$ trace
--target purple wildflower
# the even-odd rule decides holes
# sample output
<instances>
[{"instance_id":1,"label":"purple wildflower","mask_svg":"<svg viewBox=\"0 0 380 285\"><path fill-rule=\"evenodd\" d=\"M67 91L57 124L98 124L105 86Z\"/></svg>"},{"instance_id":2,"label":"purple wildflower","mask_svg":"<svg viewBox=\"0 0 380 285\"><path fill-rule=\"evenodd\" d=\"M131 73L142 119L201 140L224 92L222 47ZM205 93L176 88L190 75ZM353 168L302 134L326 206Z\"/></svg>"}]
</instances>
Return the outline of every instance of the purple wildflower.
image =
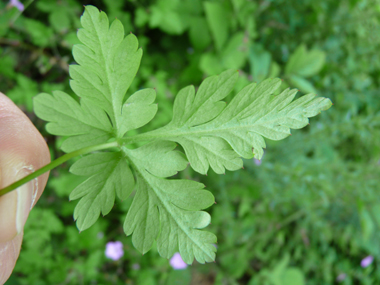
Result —
<instances>
[{"instance_id":1,"label":"purple wildflower","mask_svg":"<svg viewBox=\"0 0 380 285\"><path fill-rule=\"evenodd\" d=\"M24 5L18 0L10 0L9 3L10 6L12 7L16 7L18 10L22 12L23 10L24 12Z\"/></svg>"},{"instance_id":2,"label":"purple wildflower","mask_svg":"<svg viewBox=\"0 0 380 285\"><path fill-rule=\"evenodd\" d=\"M170 260L170 265L174 268L172 269L178 270L187 268L188 265L185 263L181 257L180 253L176 252Z\"/></svg>"},{"instance_id":3,"label":"purple wildflower","mask_svg":"<svg viewBox=\"0 0 380 285\"><path fill-rule=\"evenodd\" d=\"M366 267L367 267L372 264L372 263L374 259L374 257L370 255L361 260L361 267L365 268Z\"/></svg>"},{"instance_id":4,"label":"purple wildflower","mask_svg":"<svg viewBox=\"0 0 380 285\"><path fill-rule=\"evenodd\" d=\"M108 242L106 245L106 249L105 253L106 257L116 261L117 260L121 258L124 254L123 248L123 244L119 241L114 241L116 242Z\"/></svg>"},{"instance_id":5,"label":"purple wildflower","mask_svg":"<svg viewBox=\"0 0 380 285\"><path fill-rule=\"evenodd\" d=\"M336 280L337 282L341 282L345 280L346 278L346 274L345 273L341 273L337 276Z\"/></svg>"}]
</instances>

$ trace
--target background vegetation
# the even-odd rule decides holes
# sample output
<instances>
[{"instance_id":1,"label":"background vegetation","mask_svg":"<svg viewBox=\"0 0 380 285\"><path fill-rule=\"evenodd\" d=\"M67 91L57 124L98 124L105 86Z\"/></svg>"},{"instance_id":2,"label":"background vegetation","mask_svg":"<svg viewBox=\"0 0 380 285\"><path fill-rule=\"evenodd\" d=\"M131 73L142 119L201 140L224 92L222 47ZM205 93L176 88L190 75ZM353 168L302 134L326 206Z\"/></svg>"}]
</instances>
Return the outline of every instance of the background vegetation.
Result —
<instances>
[{"instance_id":1,"label":"background vegetation","mask_svg":"<svg viewBox=\"0 0 380 285\"><path fill-rule=\"evenodd\" d=\"M148 130L162 125L170 120L173 99L179 89L189 84L198 85L205 76L216 74L228 68L239 68L241 76L236 91L251 80L259 82L268 77L284 78L284 85L299 88L302 93L315 92L334 101L334 107L313 119L306 129L293 131L292 136L281 142L269 142L263 161L245 160L245 169L219 176L211 172L207 177L199 176L189 168L179 175L204 182L214 195L218 204L209 209L212 217L210 228L218 237L218 251L216 263L201 265L196 263L182 270L174 270L168 261L160 257L155 249L143 256L133 248L130 237L123 235L122 224L131 200L117 203L112 212L89 229L79 234L72 218L75 202L68 202L68 194L82 179L67 173L70 163L53 170L44 194L26 224L23 248L14 272L7 284L271 284L380 284L380 197L379 193L380 157L380 8L380 0L272 0L209 0L168 0L146 1L103 0L91 1L69 0L24 0L24 12L11 5L18 1L0 1L0 90L11 98L29 117L47 139L53 158L62 155L59 147L63 139L49 136L44 128L44 123L33 114L32 97L42 91L63 90L70 95L68 65L74 63L71 53L72 45L77 43L76 31L80 26L79 18L83 11L82 5L92 4L105 11L111 17L120 19L128 32L136 34L144 51L141 67L130 92L147 87L156 87L159 110L158 117L141 131ZM124 256L115 262L105 256L106 244L111 241L123 242ZM367 256L375 257L372 264L362 267L361 260Z\"/></svg>"}]
</instances>

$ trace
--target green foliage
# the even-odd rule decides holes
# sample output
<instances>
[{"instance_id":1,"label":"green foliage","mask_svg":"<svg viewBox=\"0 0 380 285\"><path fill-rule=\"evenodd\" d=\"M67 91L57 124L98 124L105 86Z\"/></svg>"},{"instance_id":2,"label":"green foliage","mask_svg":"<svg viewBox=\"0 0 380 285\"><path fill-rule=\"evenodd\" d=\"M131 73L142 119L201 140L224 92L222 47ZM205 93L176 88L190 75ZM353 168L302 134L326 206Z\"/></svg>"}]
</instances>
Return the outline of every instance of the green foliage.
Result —
<instances>
[{"instance_id":1,"label":"green foliage","mask_svg":"<svg viewBox=\"0 0 380 285\"><path fill-rule=\"evenodd\" d=\"M204 2L205 11L209 25L213 38L215 42L215 45L218 50L221 50L227 39L228 35L229 23L224 19L228 18L228 8L221 3L215 2Z\"/></svg>"},{"instance_id":2,"label":"green foliage","mask_svg":"<svg viewBox=\"0 0 380 285\"><path fill-rule=\"evenodd\" d=\"M312 76L316 74L320 71L323 66L325 62L325 56L324 52L317 50L313 50L309 52L306 49L305 45L300 45L295 51L290 58L285 68L286 74L293 74L298 75L304 77L308 77Z\"/></svg>"},{"instance_id":3,"label":"green foliage","mask_svg":"<svg viewBox=\"0 0 380 285\"><path fill-rule=\"evenodd\" d=\"M127 138L166 126L172 120L173 101L181 88L190 84L199 86L204 78L218 74L229 68L240 71L235 87L224 101L231 102L234 96L253 81L260 83L267 78L279 77L284 79L276 96L288 87L300 89L303 94L311 91L333 100L335 108L313 119L311 124L280 143L266 138L267 149L261 161L244 160L244 170L217 175L211 170L206 178L189 167L177 175L174 179L191 179L206 185L213 193L218 204L207 210L212 217L212 224L207 228L218 236L218 252L215 263L201 265L196 262L186 270L173 270L166 259L160 258L155 241L149 252L144 255L133 249L132 239L123 235L123 224L134 199L118 200L106 219L99 219L93 226L79 234L71 219L76 202L67 202L70 192L87 178L66 173L72 163L67 163L52 171L47 188L27 221L25 233L44 235L45 247L54 253L48 255L41 249L44 258L34 250L34 244L25 239L17 267L8 284L272 284L270 276L285 257L289 257L285 271L301 272L306 284L380 284L378 265L380 254L378 229L379 225L378 162L380 155L379 53L380 39L374 32L379 29L379 0L347 1L322 0L270 1L261 2L238 0L194 1L124 1L96 0L96 5L112 19L118 18L122 23L126 34L135 33L144 52L141 66L122 103L138 90L155 89L155 101L145 101L152 113L156 102L159 108L153 120L140 128L126 131ZM7 95L14 89L19 89L18 75L29 78L36 88L35 92L18 92L17 103L25 112L30 104L30 97L39 92L51 92L58 89L76 98L67 81L69 67L74 61L71 54L73 44L80 43L76 35L84 1L32 1L23 14L0 0L0 91ZM206 8L207 3L214 3L225 10L225 18L213 20L222 22L228 32L227 38L221 47L216 46L214 31L210 25ZM53 30L55 34L47 40L49 45L43 48L35 44L23 19L32 19ZM54 158L61 156L61 143L81 134L57 138L45 132L45 124L30 112L26 113L46 138ZM312 70L321 65L312 75L286 71L289 61L300 47L305 47L306 55L297 64ZM105 243L119 239L124 245L124 256L116 262L104 258ZM52 22L54 10L58 14L66 14L70 21L57 30ZM170 13L165 24L150 22L154 14ZM312 51L325 55L324 64L308 60ZM368 255L374 256L374 262L366 268L360 268L360 260ZM46 228L55 223L64 224L64 231L52 233ZM55 220L32 214L38 208L55 216ZM144 143L137 142L129 146L129 150L139 150ZM40 229L35 226L36 220L46 226ZM152 158L143 161L146 168ZM42 9L49 3L50 10ZM155 143L167 144L161 139Z\"/></svg>"},{"instance_id":4,"label":"green foliage","mask_svg":"<svg viewBox=\"0 0 380 285\"><path fill-rule=\"evenodd\" d=\"M202 174L207 174L209 166L218 174L242 168L243 163L240 157L261 159L265 145L263 137L279 141L290 134L290 128L301 128L308 124L308 118L316 115L331 106L330 100L310 94L290 103L296 94L295 90L286 90L276 97L272 95L280 85L280 79L266 80L258 85L252 84L242 89L227 106L222 100L231 92L237 80L238 72L231 70L205 79L196 93L193 86L186 87L179 92L174 103L172 120L167 126L142 135L141 141L154 141L136 149L129 149L127 144L138 142L139 136L123 137L129 131L142 127L152 119L157 111L157 105L152 105L156 96L153 89L144 89L136 92L124 102L124 98L138 70L142 54L135 36L131 34L124 38L124 30L120 21L115 19L110 26L105 13L92 6L87 6L81 20L83 28L78 31L78 38L82 43L73 47L73 55L78 65L70 65L71 87L81 99L79 104L67 94L57 90L52 96L44 93L35 98L35 112L39 117L48 121L47 129L51 134L70 136L62 145L63 151L73 151L85 147L105 143L111 139L116 140L120 148L114 152L96 153L85 156L76 162L70 169L71 173L90 177L73 190L69 198L73 200L81 198L74 211L74 217L80 230L85 230L95 223L101 212L103 216L111 212L116 196L123 201L133 192L136 179L136 194L124 224L124 230L127 235L133 234L132 242L144 255L157 239L157 249L161 256L169 258L178 250L186 263L191 264L194 258L201 263L214 261L216 248L211 244L216 243L216 235L200 230L208 225L211 219L209 214L200 210L210 207L214 202L213 194L202 189L204 185L191 181L162 179L176 174L186 168L188 162L181 153L173 150L176 146L172 141L179 143L183 148L192 168Z\"/></svg>"}]
</instances>

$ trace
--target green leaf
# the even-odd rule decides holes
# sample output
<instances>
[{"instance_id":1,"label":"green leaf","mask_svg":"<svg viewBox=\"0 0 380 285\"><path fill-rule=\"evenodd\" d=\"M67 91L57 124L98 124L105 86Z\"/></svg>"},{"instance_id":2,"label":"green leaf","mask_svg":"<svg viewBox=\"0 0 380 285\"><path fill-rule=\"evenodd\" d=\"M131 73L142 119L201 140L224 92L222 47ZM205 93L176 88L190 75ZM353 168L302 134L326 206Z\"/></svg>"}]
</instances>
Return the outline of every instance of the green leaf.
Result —
<instances>
[{"instance_id":1,"label":"green leaf","mask_svg":"<svg viewBox=\"0 0 380 285\"><path fill-rule=\"evenodd\" d=\"M271 282L271 284L276 285L301 285L305 284L304 278L303 274L301 270L295 267L288 267L289 262L290 258L289 254L286 254L276 265L274 269L270 272L266 272L265 274Z\"/></svg>"},{"instance_id":2,"label":"green leaf","mask_svg":"<svg viewBox=\"0 0 380 285\"><path fill-rule=\"evenodd\" d=\"M16 75L15 69L16 63L16 59L12 56L9 54L8 54L5 52L0 48L0 74L4 76L4 78L14 79L15 77L19 75L19 74ZM1 30L1 22L0 24L0 30ZM0 35L1 35L1 31L0 31ZM7 94L9 95L8 91Z\"/></svg>"},{"instance_id":3,"label":"green leaf","mask_svg":"<svg viewBox=\"0 0 380 285\"><path fill-rule=\"evenodd\" d=\"M316 74L321 70L324 65L326 56L324 52L320 50L315 50L307 51L306 46L302 43L290 57L288 62L285 68L285 74L292 74L304 77L308 77L312 76Z\"/></svg>"},{"instance_id":4,"label":"green leaf","mask_svg":"<svg viewBox=\"0 0 380 285\"><path fill-rule=\"evenodd\" d=\"M211 233L199 230L209 225L211 219L209 214L200 210L207 208L214 203L214 197L209 191L203 190L204 185L195 181L181 180L167 180L154 176L159 174L163 176L171 175L174 171L183 169L183 165L174 165L175 159L173 152L166 152L173 148L170 144L159 146L153 144L142 150L129 150L125 148L123 150L133 163L137 172L137 185L136 194L124 224L124 230L128 236L133 233L132 239L133 245L144 254L152 247L154 241L157 240L157 247L160 255L169 259L174 253L179 251L183 260L190 265L195 257L201 263L214 261L216 248L211 244L216 243L216 236ZM159 168L159 163L166 160L170 171L165 174ZM142 152L147 153L151 164L146 164L144 160L138 159ZM159 149L161 155L155 156L154 148Z\"/></svg>"},{"instance_id":5,"label":"green leaf","mask_svg":"<svg viewBox=\"0 0 380 285\"><path fill-rule=\"evenodd\" d=\"M191 43L194 47L201 50L207 47L211 42L211 37L208 29L206 20L202 17L192 17L190 23L189 35Z\"/></svg>"},{"instance_id":6,"label":"green leaf","mask_svg":"<svg viewBox=\"0 0 380 285\"><path fill-rule=\"evenodd\" d=\"M116 19L110 26L105 13L92 6L86 6L81 22L83 27L77 34L82 44L75 45L73 53L78 65L70 65L71 86L79 98L79 103L64 92L56 91L51 95L43 93L34 98L35 112L41 118L48 121L47 130L54 135L68 136L62 147L65 152L74 151L65 158L95 150L103 149L104 151L85 155L72 165L70 171L75 174L89 177L72 191L69 199L80 199L74 211L74 217L80 230L88 229L101 214L106 215L113 207L116 196L125 200L135 189L135 194L124 224L125 233L132 236L133 245L143 253L147 252L156 240L159 254L167 259L179 251L184 261L190 264L195 259L201 263L214 261L216 236L202 229L210 223L210 215L202 210L214 204L214 196L200 183L188 180L166 179L185 169L189 161L193 169L205 175L210 167L217 173L223 173L227 170L236 170L243 166L241 157L261 159L265 145L264 139L281 140L290 134L290 128L300 128L308 124L308 119L331 106L330 100L309 94L293 101L297 91L287 89L277 96L273 95L282 83L279 79L271 79L244 87L239 84L239 92L228 105L222 101L233 90L238 78L237 70L227 70L219 75L206 78L196 92L193 85L182 89L175 98L172 122L159 129L141 135L131 131L146 125L156 114L157 106L154 102L157 93L152 89L141 89L128 98L126 93L137 72L142 54L135 36L131 34L125 37L122 24ZM219 50L227 41L225 34L228 29L226 7L216 2L205 2L207 18ZM230 42L226 50L233 55L225 60L231 64L243 64L242 58L234 53L241 47L243 34L237 34ZM169 10L175 14L178 1L160 0L155 7L161 11ZM121 7L122 1L115 2L107 1L110 7ZM180 144L186 155L176 149L175 141ZM181 20L184 30L189 17ZM158 21L153 16L149 21ZM215 27L222 22L223 27Z\"/></svg>"},{"instance_id":7,"label":"green leaf","mask_svg":"<svg viewBox=\"0 0 380 285\"><path fill-rule=\"evenodd\" d=\"M179 35L183 33L186 27L185 23L184 23L182 18L175 10L177 1L164 1L160 0L157 5L154 5L150 7L151 12L149 24L151 28L159 28L165 32L169 34Z\"/></svg>"},{"instance_id":8,"label":"green leaf","mask_svg":"<svg viewBox=\"0 0 380 285\"><path fill-rule=\"evenodd\" d=\"M160 142L147 144L131 152L130 156L137 160L141 161L144 165L145 169L150 173L157 176L162 177L167 177L175 175L180 171L184 170L188 164L182 153L178 151L173 151L177 144L170 142L162 141Z\"/></svg>"},{"instance_id":9,"label":"green leaf","mask_svg":"<svg viewBox=\"0 0 380 285\"><path fill-rule=\"evenodd\" d=\"M78 30L78 38L84 44L75 45L73 49L73 54L74 58L79 65L70 65L71 87L78 96L89 100L106 111L110 117L114 127L118 130L122 120L121 112L124 97L130 85L136 74L139 67L142 55L142 50L138 48L138 42L136 37L132 33L124 38L124 29L120 21L115 19L110 27L108 19L105 13L92 6L85 6L85 12L81 18L81 23L83 28Z\"/></svg>"},{"instance_id":10,"label":"green leaf","mask_svg":"<svg viewBox=\"0 0 380 285\"><path fill-rule=\"evenodd\" d=\"M15 87L7 92L8 97L13 100L16 104L21 105L25 107L27 111L32 111L33 108L32 101L33 96L38 92L38 85L36 82L21 74L17 74L16 78L17 84Z\"/></svg>"},{"instance_id":11,"label":"green leaf","mask_svg":"<svg viewBox=\"0 0 380 285\"><path fill-rule=\"evenodd\" d=\"M210 165L216 173L224 173L224 169L235 170L241 167L242 163L239 157L261 159L265 145L264 137L274 140L280 140L290 135L290 128L297 129L306 126L309 122L308 118L316 115L331 106L331 100L323 98L316 98L314 94L309 94L291 102L298 91L287 89L277 96L272 94L281 86L281 79L268 79L257 85L253 83L245 87L235 96L227 107L221 100L226 97L233 88L237 78L238 73L232 69L219 75L207 78L200 86L196 95L194 87L190 86L183 89L179 92L174 102L173 119L167 126L152 132L145 136L161 140L168 140L177 142L182 145L193 169L202 174L206 174Z\"/></svg>"},{"instance_id":12,"label":"green leaf","mask_svg":"<svg viewBox=\"0 0 380 285\"><path fill-rule=\"evenodd\" d=\"M49 21L51 25L56 31L60 32L66 30L68 30L70 27L70 20L69 15L68 15L66 10L61 8L60 9L56 9L51 13L49 15Z\"/></svg>"},{"instance_id":13,"label":"green leaf","mask_svg":"<svg viewBox=\"0 0 380 285\"><path fill-rule=\"evenodd\" d=\"M209 52L210 53L204 53L201 57L199 65L200 70L204 73L208 75L214 75L220 73L224 70L219 58L214 54Z\"/></svg>"},{"instance_id":14,"label":"green leaf","mask_svg":"<svg viewBox=\"0 0 380 285\"><path fill-rule=\"evenodd\" d=\"M317 91L310 81L307 80L302 77L295 75L290 75L289 78L289 82L294 86L300 89L300 91L304 92L305 93L317 93Z\"/></svg>"},{"instance_id":15,"label":"green leaf","mask_svg":"<svg viewBox=\"0 0 380 285\"><path fill-rule=\"evenodd\" d=\"M105 215L109 213L113 207L116 194L119 199L124 200L130 195L134 188L134 178L126 160L119 151L115 153L95 153L84 157L74 163L71 167L70 172L77 175L90 176L89 178L75 188L70 195L70 200L81 198L74 211L74 219L77 220L77 226L79 230L85 230L95 223L101 213Z\"/></svg>"},{"instance_id":16,"label":"green leaf","mask_svg":"<svg viewBox=\"0 0 380 285\"><path fill-rule=\"evenodd\" d=\"M62 136L71 136L63 142L62 149L66 152L70 152L85 147L104 142L110 139L113 131L112 126L105 112L99 107L87 99L82 99L80 105L69 95L61 91L54 91L52 96L46 93L42 93L34 98L34 110L37 116L44 120L49 121L46 127L47 131L52 134Z\"/></svg>"},{"instance_id":17,"label":"green leaf","mask_svg":"<svg viewBox=\"0 0 380 285\"><path fill-rule=\"evenodd\" d=\"M119 128L119 132L122 137L127 131L139 128L143 126L153 119L157 111L157 104L152 104L155 100L156 95L154 89L144 89L137 92L130 96L122 108L121 121Z\"/></svg>"},{"instance_id":18,"label":"green leaf","mask_svg":"<svg viewBox=\"0 0 380 285\"><path fill-rule=\"evenodd\" d=\"M34 44L41 47L45 47L50 46L53 35L53 30L42 23L33 19L25 18L24 21L24 26L26 30L27 34L32 39L30 39L33 43Z\"/></svg>"},{"instance_id":19,"label":"green leaf","mask_svg":"<svg viewBox=\"0 0 380 285\"><path fill-rule=\"evenodd\" d=\"M253 45L250 49L249 55L250 67L252 76L254 81L256 81L260 82L265 78L268 76L270 70L271 64L271 55L269 52L265 51L263 47L260 45Z\"/></svg>"},{"instance_id":20,"label":"green leaf","mask_svg":"<svg viewBox=\"0 0 380 285\"><path fill-rule=\"evenodd\" d=\"M200 210L207 208L214 203L214 197L209 191L203 190L204 185L195 181L181 180L167 180L162 178L174 175L187 166L187 162L179 152L173 151L175 143L162 141L148 144L134 150L123 148L125 154L131 162L136 172L137 184L136 194L124 224L124 230L128 236L133 233L132 239L133 245L144 254L152 247L154 241L157 240L157 247L161 256L169 258L175 253L179 251L184 261L191 265L195 257L199 263L214 261L216 248L211 244L216 243L216 237L211 233L199 230L209 225L211 219L209 214Z\"/></svg>"},{"instance_id":21,"label":"green leaf","mask_svg":"<svg viewBox=\"0 0 380 285\"><path fill-rule=\"evenodd\" d=\"M245 36L243 32L235 34L228 42L225 49L224 48L221 54L221 60L223 63L224 69L238 69L243 68L246 62L248 54L248 50L247 43L245 43Z\"/></svg>"},{"instance_id":22,"label":"green leaf","mask_svg":"<svg viewBox=\"0 0 380 285\"><path fill-rule=\"evenodd\" d=\"M188 164L183 153L174 150L177 144L167 141L159 141L146 144L134 150L124 147L122 151L94 153L79 159L69 170L74 174L89 177L75 188L70 195L70 199L80 199L73 213L79 230L85 230L97 220L100 214L107 215L113 207L116 195L121 199L127 198L133 192L136 182L136 194L126 219L125 232L133 235L133 242L137 249L145 253L156 239L160 254L168 258L178 251L187 263L191 263L195 257L200 262L209 262L215 259L215 247L211 244L217 242L214 234L199 230L210 224L210 215L200 210L210 206L215 202L211 192L203 190L204 186L196 182L184 180L165 180L164 177L173 176L179 171L184 170ZM75 45L73 54L80 65L71 67L72 87L80 98L80 103L62 91L56 91L51 95L44 93L38 95L34 100L36 114L41 118L48 121L47 130L54 135L68 136L62 147L64 151L73 151L88 146L105 143L112 139L118 139L127 133L148 123L156 114L157 106L154 102L156 95L154 89L143 89L133 94L123 103L125 93L137 71L142 52L137 51L137 40L132 34L123 39L123 32L120 23L116 21L108 29L108 19L94 7L87 6L81 22L84 28L78 35L84 45ZM197 106L213 106L212 102L199 102ZM228 95L215 92L215 100L219 97ZM214 117L218 114L220 108L216 107ZM197 118L191 117L191 122L197 122Z\"/></svg>"},{"instance_id":23,"label":"green leaf","mask_svg":"<svg viewBox=\"0 0 380 285\"><path fill-rule=\"evenodd\" d=\"M139 27L143 27L149 20L149 15L145 9L140 7L135 10L135 17L134 21L136 26Z\"/></svg>"},{"instance_id":24,"label":"green leaf","mask_svg":"<svg viewBox=\"0 0 380 285\"><path fill-rule=\"evenodd\" d=\"M208 24L215 42L216 48L220 51L225 43L228 37L229 31L229 23L228 19L229 19L228 11L225 6L221 3L213 2L204 2L204 7L207 19Z\"/></svg>"},{"instance_id":25,"label":"green leaf","mask_svg":"<svg viewBox=\"0 0 380 285\"><path fill-rule=\"evenodd\" d=\"M196 171L202 174L207 174L209 166L218 174L225 174L225 169L232 171L243 168L243 163L239 156L233 151L225 140L216 137L183 136L185 137L174 138L173 140L181 144L185 151L185 152L191 163L191 167Z\"/></svg>"},{"instance_id":26,"label":"green leaf","mask_svg":"<svg viewBox=\"0 0 380 285\"><path fill-rule=\"evenodd\" d=\"M289 267L291 268L287 268L283 274L283 280L281 284L284 285L304 285L305 283L304 276L301 270L297 268L295 268Z\"/></svg>"}]
</instances>

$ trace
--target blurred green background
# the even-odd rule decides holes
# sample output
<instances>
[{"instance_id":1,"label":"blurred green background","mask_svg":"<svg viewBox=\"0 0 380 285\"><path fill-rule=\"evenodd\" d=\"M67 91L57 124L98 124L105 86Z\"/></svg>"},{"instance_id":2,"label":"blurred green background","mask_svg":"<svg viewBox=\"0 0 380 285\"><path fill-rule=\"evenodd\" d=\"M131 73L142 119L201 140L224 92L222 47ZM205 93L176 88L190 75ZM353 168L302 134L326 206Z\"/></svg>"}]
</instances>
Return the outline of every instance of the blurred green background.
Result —
<instances>
[{"instance_id":1,"label":"blurred green background","mask_svg":"<svg viewBox=\"0 0 380 285\"><path fill-rule=\"evenodd\" d=\"M82 5L91 4L106 12L111 19L117 17L124 24L126 33L135 33L144 51L141 67L129 92L148 87L156 87L159 110L157 117L139 132L160 127L171 119L172 101L179 89L189 84L199 85L202 79L230 68L240 69L240 78L235 92L251 81L259 82L268 77L284 78L283 87L297 87L301 94L312 92L331 99L335 106L313 119L310 126L292 132L292 136L281 142L269 142L262 161L245 160L245 169L219 176L211 171L206 178L187 168L179 177L202 181L215 196L218 204L208 209L212 216L210 230L218 236L218 250L216 263L203 265L195 263L183 270L176 270L153 249L143 257L132 245L131 238L123 234L122 225L132 199L117 203L109 215L100 218L94 226L79 234L72 217L75 202L68 202L69 192L84 179L67 173L73 160L52 171L45 193L31 213L25 228L24 242L19 260L8 284L250 284L291 285L314 284L380 284L380 147L380 0L272 0L251 1L247 0L169 0L145 1L103 0L91 1L69 0L21 0L25 10L14 1L0 0L0 91L6 94L25 112L47 140L53 158L61 156L60 145L63 139L51 136L44 129L44 123L33 114L32 97L42 91L63 90L70 94L68 65L74 62L71 53L72 46L77 43L76 31L80 26L79 18L83 11ZM115 262L104 255L108 241L122 241L125 256ZM361 260L367 256L375 257L369 266L361 266Z\"/></svg>"}]
</instances>

